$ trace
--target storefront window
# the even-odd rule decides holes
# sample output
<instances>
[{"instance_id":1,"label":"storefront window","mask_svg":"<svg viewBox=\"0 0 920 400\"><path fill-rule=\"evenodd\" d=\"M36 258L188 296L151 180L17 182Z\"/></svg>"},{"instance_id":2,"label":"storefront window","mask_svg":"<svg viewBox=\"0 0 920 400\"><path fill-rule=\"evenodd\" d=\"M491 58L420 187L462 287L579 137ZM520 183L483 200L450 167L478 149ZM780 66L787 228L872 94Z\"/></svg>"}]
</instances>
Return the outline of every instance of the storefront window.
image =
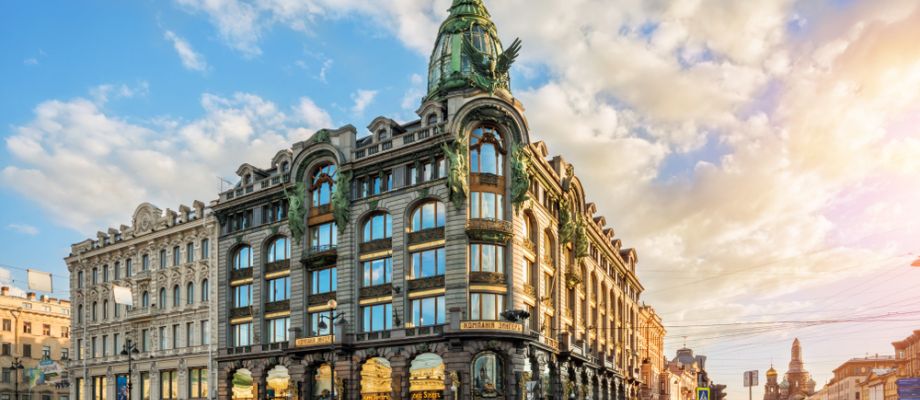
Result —
<instances>
[{"instance_id":1,"label":"storefront window","mask_svg":"<svg viewBox=\"0 0 920 400\"><path fill-rule=\"evenodd\" d=\"M330 400L332 391L332 371L329 364L322 364L316 369L314 377L314 383L313 398L319 400Z\"/></svg>"},{"instance_id":2,"label":"storefront window","mask_svg":"<svg viewBox=\"0 0 920 400\"><path fill-rule=\"evenodd\" d=\"M409 388L411 400L434 399L442 399L445 388L444 378L445 376L445 366L440 356L432 353L425 353L416 357L412 362L410 366Z\"/></svg>"},{"instance_id":3,"label":"storefront window","mask_svg":"<svg viewBox=\"0 0 920 400\"><path fill-rule=\"evenodd\" d=\"M281 365L277 365L269 371L266 378L267 396L268 399L278 400L285 399L291 399L292 397L290 376L287 368Z\"/></svg>"},{"instance_id":4,"label":"storefront window","mask_svg":"<svg viewBox=\"0 0 920 400\"><path fill-rule=\"evenodd\" d=\"M501 361L495 353L488 352L479 354L473 361L471 375L473 378L473 391L475 395L482 396L495 396L502 392L502 365Z\"/></svg>"},{"instance_id":5,"label":"storefront window","mask_svg":"<svg viewBox=\"0 0 920 400\"><path fill-rule=\"evenodd\" d=\"M241 368L236 371L233 375L232 382L232 400L248 400L256 398L256 388L253 382L252 372L247 369Z\"/></svg>"},{"instance_id":6,"label":"storefront window","mask_svg":"<svg viewBox=\"0 0 920 400\"><path fill-rule=\"evenodd\" d=\"M361 400L390 400L392 395L392 368L388 360L384 358L378 357L367 360L363 365L361 369Z\"/></svg>"}]
</instances>

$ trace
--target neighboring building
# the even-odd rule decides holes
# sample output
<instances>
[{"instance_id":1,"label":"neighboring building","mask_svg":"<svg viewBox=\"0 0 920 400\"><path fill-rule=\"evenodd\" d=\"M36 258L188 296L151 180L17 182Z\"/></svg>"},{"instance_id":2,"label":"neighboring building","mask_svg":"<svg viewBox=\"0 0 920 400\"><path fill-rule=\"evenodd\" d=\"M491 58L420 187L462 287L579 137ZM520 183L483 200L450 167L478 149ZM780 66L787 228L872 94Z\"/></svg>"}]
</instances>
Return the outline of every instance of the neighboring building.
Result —
<instances>
[{"instance_id":1,"label":"neighboring building","mask_svg":"<svg viewBox=\"0 0 920 400\"><path fill-rule=\"evenodd\" d=\"M767 381L764 392L764 400L802 400L807 398L814 393L816 384L811 378L810 373L805 369L800 341L797 337L792 345L789 367L781 383L777 382L778 377L778 373L772 366L767 372Z\"/></svg>"},{"instance_id":2,"label":"neighboring building","mask_svg":"<svg viewBox=\"0 0 920 400\"><path fill-rule=\"evenodd\" d=\"M865 381L874 371L883 370L896 369L900 366L901 362L892 356L879 356L877 355L873 357L855 358L851 359L833 370L834 376L827 386L828 396L828 400L861 400L859 384Z\"/></svg>"},{"instance_id":3,"label":"neighboring building","mask_svg":"<svg viewBox=\"0 0 920 400\"><path fill-rule=\"evenodd\" d=\"M819 390L812 394L807 397L806 400L828 400L828 390L826 385ZM774 373L775 375L775 370Z\"/></svg>"},{"instance_id":4,"label":"neighboring building","mask_svg":"<svg viewBox=\"0 0 920 400\"><path fill-rule=\"evenodd\" d=\"M860 400L898 400L897 385L897 381L899 377L896 369L884 369L872 371L863 382L858 383L860 394Z\"/></svg>"},{"instance_id":5,"label":"neighboring building","mask_svg":"<svg viewBox=\"0 0 920 400\"><path fill-rule=\"evenodd\" d=\"M640 398L644 400L662 400L667 398L668 377L661 374L665 371L664 342L666 332L660 317L651 306L643 305L640 309L639 335L640 339L639 350L641 362L641 387Z\"/></svg>"},{"instance_id":6,"label":"neighboring building","mask_svg":"<svg viewBox=\"0 0 920 400\"><path fill-rule=\"evenodd\" d=\"M706 361L706 357L702 355L694 355L693 350L688 348L682 348L678 350L674 359L667 363L668 395L669 400L694 400L696 397L696 387L710 387L711 382L705 369Z\"/></svg>"},{"instance_id":7,"label":"neighboring building","mask_svg":"<svg viewBox=\"0 0 920 400\"><path fill-rule=\"evenodd\" d=\"M244 163L239 169L240 183L212 205L220 224L218 271L219 398L327 398L334 389L338 399L388 398L517 399L526 388L544 398L638 399L640 383L639 340L639 297L643 289L636 276L637 252L624 248L590 202L573 166L560 157L550 158L543 142L532 142L522 105L510 95L508 70L517 46L504 53L495 28L481 0L454 0L448 19L442 25L430 63L428 93L417 112L422 119L403 124L381 116L368 125L371 135L360 139L354 126L316 132L310 139L278 152L266 169Z\"/></svg>"},{"instance_id":8,"label":"neighboring building","mask_svg":"<svg viewBox=\"0 0 920 400\"><path fill-rule=\"evenodd\" d=\"M130 379L133 399L213 399L215 378L211 362L217 338L211 325L217 306L213 300L216 271L212 266L216 250L216 222L201 202L195 202L193 208L181 206L178 213L171 210L162 211L149 203L141 204L134 213L131 227L125 226L98 233L97 237L72 245L72 253L66 259L71 279L70 290L74 318L72 328L74 343L70 365L72 399L117 399L116 393L127 391L129 367L128 355L121 355L128 341L136 345L138 353L132 356ZM115 304L114 292L116 286L131 288L134 306Z\"/></svg>"},{"instance_id":9,"label":"neighboring building","mask_svg":"<svg viewBox=\"0 0 920 400\"><path fill-rule=\"evenodd\" d=\"M902 362L898 374L903 377L920 377L920 330L916 330L909 336L902 340L892 343L895 351L895 357Z\"/></svg>"},{"instance_id":10,"label":"neighboring building","mask_svg":"<svg viewBox=\"0 0 920 400\"><path fill-rule=\"evenodd\" d=\"M20 395L31 394L30 398L37 400L65 400L69 398L68 377L63 368L70 356L70 305L68 301L41 296L37 299L35 293L27 293L25 297L11 295L9 287L3 286L0 290L0 340L0 363L3 367L0 376L0 399L14 399L17 390ZM22 370L10 368L17 359L22 365Z\"/></svg>"}]
</instances>

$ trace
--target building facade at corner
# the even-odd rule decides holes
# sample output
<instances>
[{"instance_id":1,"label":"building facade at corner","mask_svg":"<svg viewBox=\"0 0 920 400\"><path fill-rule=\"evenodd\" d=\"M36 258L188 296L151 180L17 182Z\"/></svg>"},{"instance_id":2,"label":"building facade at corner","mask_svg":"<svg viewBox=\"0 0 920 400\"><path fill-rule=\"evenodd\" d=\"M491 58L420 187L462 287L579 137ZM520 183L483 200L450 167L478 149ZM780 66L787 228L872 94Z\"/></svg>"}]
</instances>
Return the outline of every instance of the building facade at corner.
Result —
<instances>
[{"instance_id":1,"label":"building facade at corner","mask_svg":"<svg viewBox=\"0 0 920 400\"><path fill-rule=\"evenodd\" d=\"M660 317L651 306L644 305L640 309L639 335L640 339L639 348L641 363L641 392L640 398L644 400L662 400L668 398L668 375L665 368L664 343L666 332Z\"/></svg>"},{"instance_id":2,"label":"building facade at corner","mask_svg":"<svg viewBox=\"0 0 920 400\"><path fill-rule=\"evenodd\" d=\"M73 245L71 255L66 258L71 280L73 350L68 369L71 381L71 399L126 399L129 386L131 399L213 399L215 369L211 367L217 339L210 322L216 317L216 304L213 300L216 271L212 266L216 251L216 222L200 201L191 208L182 205L177 212L170 210L163 211L148 203L138 206L133 216L132 225L97 233L97 237ZM115 287L130 288L132 306L115 303Z\"/></svg>"},{"instance_id":3,"label":"building facade at corner","mask_svg":"<svg viewBox=\"0 0 920 400\"><path fill-rule=\"evenodd\" d=\"M901 377L920 377L920 330L914 330L911 335L904 339L892 343L895 353L896 359L900 361L900 368L898 372Z\"/></svg>"},{"instance_id":4,"label":"building facade at corner","mask_svg":"<svg viewBox=\"0 0 920 400\"><path fill-rule=\"evenodd\" d=\"M25 297L10 295L10 288L3 286L0 290L0 341L2 345L0 353L0 363L3 367L0 377L0 399L16 399L19 395L30 394L30 398L40 400L69 400L68 378L63 368L70 356L70 305L68 301L41 296L37 299L34 293L27 293ZM21 362L22 369L12 369L15 361ZM44 379L40 380L28 378L41 376L38 371L44 372Z\"/></svg>"},{"instance_id":5,"label":"building facade at corner","mask_svg":"<svg viewBox=\"0 0 920 400\"><path fill-rule=\"evenodd\" d=\"M379 116L368 126L371 135L360 139L354 126L319 131L309 139L278 152L265 169L244 163L239 169L240 183L212 204L220 225L218 253L218 397L230 399L272 398L299 399L365 399L519 399L526 391L544 399L637 399L641 383L638 338L641 285L635 275L637 252L624 248L590 202L573 166L560 157L550 158L543 142L532 142L521 104L511 96L508 69L519 47L516 43L503 50L494 25L481 0L455 0L436 40L429 71L429 92L418 110L419 120L403 124Z\"/></svg>"}]
</instances>

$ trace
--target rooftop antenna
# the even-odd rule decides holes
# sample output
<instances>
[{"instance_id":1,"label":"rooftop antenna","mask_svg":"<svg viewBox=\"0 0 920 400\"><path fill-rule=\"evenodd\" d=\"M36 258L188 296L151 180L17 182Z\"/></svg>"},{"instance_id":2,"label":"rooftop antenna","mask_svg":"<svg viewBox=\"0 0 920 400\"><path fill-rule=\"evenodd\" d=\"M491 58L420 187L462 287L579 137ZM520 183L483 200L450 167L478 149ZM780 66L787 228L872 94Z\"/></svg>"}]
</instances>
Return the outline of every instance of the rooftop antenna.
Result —
<instances>
[{"instance_id":1,"label":"rooftop antenna","mask_svg":"<svg viewBox=\"0 0 920 400\"><path fill-rule=\"evenodd\" d=\"M221 194L225 189L224 188L224 184L226 184L230 186L231 188L233 185L233 183L228 180L218 176L217 178L219 179L220 185L220 190Z\"/></svg>"},{"instance_id":2,"label":"rooftop antenna","mask_svg":"<svg viewBox=\"0 0 920 400\"><path fill-rule=\"evenodd\" d=\"M683 348L687 348L686 343L687 336L683 336Z\"/></svg>"}]
</instances>

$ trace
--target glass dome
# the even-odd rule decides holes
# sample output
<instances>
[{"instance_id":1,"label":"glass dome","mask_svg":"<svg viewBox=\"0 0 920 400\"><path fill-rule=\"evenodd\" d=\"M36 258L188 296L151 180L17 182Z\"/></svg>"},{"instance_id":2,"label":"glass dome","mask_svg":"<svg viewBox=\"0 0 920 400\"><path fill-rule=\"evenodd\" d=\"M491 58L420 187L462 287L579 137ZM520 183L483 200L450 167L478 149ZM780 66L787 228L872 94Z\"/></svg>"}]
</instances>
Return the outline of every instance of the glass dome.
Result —
<instances>
[{"instance_id":1,"label":"glass dome","mask_svg":"<svg viewBox=\"0 0 920 400\"><path fill-rule=\"evenodd\" d=\"M449 16L442 24L430 59L429 70L428 97L438 95L450 90L472 87L473 73L469 57L463 51L464 42L468 41L474 49L491 59L496 60L503 50L494 25L487 10L481 0L454 0Z\"/></svg>"}]
</instances>

